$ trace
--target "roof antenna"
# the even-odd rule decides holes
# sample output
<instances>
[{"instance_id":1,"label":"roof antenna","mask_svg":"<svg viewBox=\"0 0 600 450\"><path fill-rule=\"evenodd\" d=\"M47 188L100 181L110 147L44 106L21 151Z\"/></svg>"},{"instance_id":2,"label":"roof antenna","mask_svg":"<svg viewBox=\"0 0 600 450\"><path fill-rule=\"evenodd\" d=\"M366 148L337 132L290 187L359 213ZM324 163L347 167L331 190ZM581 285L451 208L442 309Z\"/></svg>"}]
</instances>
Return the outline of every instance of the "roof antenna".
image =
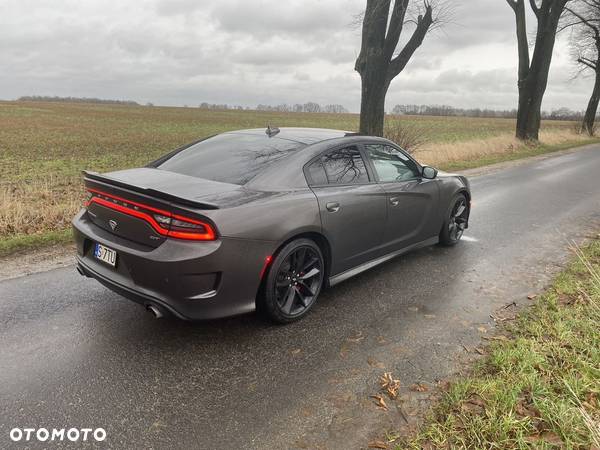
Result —
<instances>
[{"instance_id":1,"label":"roof antenna","mask_svg":"<svg viewBox=\"0 0 600 450\"><path fill-rule=\"evenodd\" d=\"M274 136L278 134L280 131L280 129L276 127L272 127L269 125L268 125L265 132L269 138Z\"/></svg>"}]
</instances>

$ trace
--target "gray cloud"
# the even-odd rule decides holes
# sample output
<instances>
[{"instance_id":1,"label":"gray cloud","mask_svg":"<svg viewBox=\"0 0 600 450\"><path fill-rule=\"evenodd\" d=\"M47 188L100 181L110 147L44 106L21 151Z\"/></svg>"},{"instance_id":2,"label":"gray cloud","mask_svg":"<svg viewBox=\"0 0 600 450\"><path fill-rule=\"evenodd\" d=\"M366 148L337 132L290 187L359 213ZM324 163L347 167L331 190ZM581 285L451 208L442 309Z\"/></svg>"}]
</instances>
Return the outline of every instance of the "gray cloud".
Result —
<instances>
[{"instance_id":1,"label":"gray cloud","mask_svg":"<svg viewBox=\"0 0 600 450\"><path fill-rule=\"evenodd\" d=\"M0 18L0 99L32 94L118 98L172 105L196 105L203 101L247 105L305 102L340 103L357 112L360 98L360 79L353 69L360 44L360 29L351 25L355 17L364 8L365 0L289 0L284 2L273 0L244 1L238 0L141 0L134 2L98 0L57 0L53 2L34 0L5 0ZM516 100L516 55L513 13L503 0L457 0L453 19L442 29L430 35L405 70L392 84L387 102L389 108L398 103L442 103L465 107L513 108ZM584 108L592 80L581 78L573 81L564 35L559 40L544 108L551 109L562 105L577 109Z\"/></svg>"}]
</instances>

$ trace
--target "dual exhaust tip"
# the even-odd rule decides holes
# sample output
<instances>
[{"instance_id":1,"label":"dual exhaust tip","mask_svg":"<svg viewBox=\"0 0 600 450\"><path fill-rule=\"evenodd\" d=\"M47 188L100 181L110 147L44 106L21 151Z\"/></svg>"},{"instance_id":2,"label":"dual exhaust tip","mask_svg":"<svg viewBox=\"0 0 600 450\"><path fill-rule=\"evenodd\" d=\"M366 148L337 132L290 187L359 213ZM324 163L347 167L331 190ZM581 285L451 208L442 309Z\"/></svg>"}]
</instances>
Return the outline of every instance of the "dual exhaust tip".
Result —
<instances>
[{"instance_id":1,"label":"dual exhaust tip","mask_svg":"<svg viewBox=\"0 0 600 450\"><path fill-rule=\"evenodd\" d=\"M147 311L148 311L155 317L153 318L159 319L164 318L167 314L163 308L153 304L146 304L145 306ZM90 277L85 272L80 266L81 265L76 265L76 269L79 274L86 277Z\"/></svg>"}]
</instances>

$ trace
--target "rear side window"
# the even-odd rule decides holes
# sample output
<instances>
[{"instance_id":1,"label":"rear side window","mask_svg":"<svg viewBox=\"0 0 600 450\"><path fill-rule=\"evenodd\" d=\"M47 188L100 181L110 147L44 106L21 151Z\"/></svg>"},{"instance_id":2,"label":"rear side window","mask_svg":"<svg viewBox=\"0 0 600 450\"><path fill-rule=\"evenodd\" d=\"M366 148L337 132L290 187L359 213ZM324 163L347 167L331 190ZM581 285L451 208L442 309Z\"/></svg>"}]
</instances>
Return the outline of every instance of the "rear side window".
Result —
<instances>
[{"instance_id":1,"label":"rear side window","mask_svg":"<svg viewBox=\"0 0 600 450\"><path fill-rule=\"evenodd\" d=\"M160 169L200 178L240 185L245 184L273 163L289 155L305 145L301 143L260 134L226 133L209 138L176 153L166 160L159 163L156 167Z\"/></svg>"},{"instance_id":2,"label":"rear side window","mask_svg":"<svg viewBox=\"0 0 600 450\"><path fill-rule=\"evenodd\" d=\"M308 175L310 179L311 185L336 184L357 184L368 183L369 179L365 164L358 149L352 146L331 151L322 156L308 167Z\"/></svg>"}]
</instances>

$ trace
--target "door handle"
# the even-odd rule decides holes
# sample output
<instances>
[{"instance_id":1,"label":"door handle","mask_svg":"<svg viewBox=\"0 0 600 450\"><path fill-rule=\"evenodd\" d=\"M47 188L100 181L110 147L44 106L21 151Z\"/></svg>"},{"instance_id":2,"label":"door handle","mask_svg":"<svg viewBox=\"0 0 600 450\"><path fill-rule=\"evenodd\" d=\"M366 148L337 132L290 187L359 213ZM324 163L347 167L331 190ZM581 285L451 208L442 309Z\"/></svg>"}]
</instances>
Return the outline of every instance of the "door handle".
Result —
<instances>
[{"instance_id":1,"label":"door handle","mask_svg":"<svg viewBox=\"0 0 600 450\"><path fill-rule=\"evenodd\" d=\"M391 197L390 196L389 201L392 206L397 206L399 203L399 197Z\"/></svg>"},{"instance_id":2,"label":"door handle","mask_svg":"<svg viewBox=\"0 0 600 450\"><path fill-rule=\"evenodd\" d=\"M337 202L330 202L326 204L326 209L330 212L335 212L339 211L340 207L340 204Z\"/></svg>"}]
</instances>

